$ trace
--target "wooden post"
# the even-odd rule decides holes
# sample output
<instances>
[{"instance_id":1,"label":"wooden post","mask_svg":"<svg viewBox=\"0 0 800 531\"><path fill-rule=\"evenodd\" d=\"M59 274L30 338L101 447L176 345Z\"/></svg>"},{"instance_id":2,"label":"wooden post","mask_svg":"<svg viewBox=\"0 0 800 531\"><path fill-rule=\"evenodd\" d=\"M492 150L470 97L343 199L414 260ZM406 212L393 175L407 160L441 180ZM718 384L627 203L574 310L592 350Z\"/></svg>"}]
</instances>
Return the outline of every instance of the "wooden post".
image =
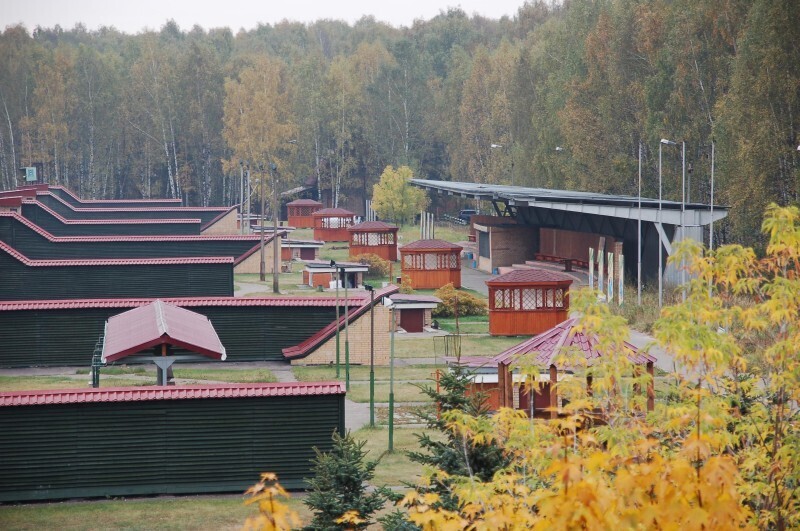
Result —
<instances>
[{"instance_id":1,"label":"wooden post","mask_svg":"<svg viewBox=\"0 0 800 531\"><path fill-rule=\"evenodd\" d=\"M498 381L498 390L499 398L498 402L499 407L506 407L506 390L505 373L505 369L504 364L498 363L497 367Z\"/></svg>"},{"instance_id":2,"label":"wooden post","mask_svg":"<svg viewBox=\"0 0 800 531\"><path fill-rule=\"evenodd\" d=\"M650 377L647 384L647 411L653 411L654 409L655 390L654 387L654 367L653 362L647 362L647 372Z\"/></svg>"},{"instance_id":3,"label":"wooden post","mask_svg":"<svg viewBox=\"0 0 800 531\"><path fill-rule=\"evenodd\" d=\"M593 382L593 376L589 374L586 377L586 382L587 396L592 398L593 394L592 384Z\"/></svg>"},{"instance_id":4,"label":"wooden post","mask_svg":"<svg viewBox=\"0 0 800 531\"><path fill-rule=\"evenodd\" d=\"M549 406L551 410L550 415L550 419L556 419L558 415L557 408L557 391L556 386L558 379L557 373L557 369L555 365L551 365L549 369L550 381L550 391Z\"/></svg>"}]
</instances>

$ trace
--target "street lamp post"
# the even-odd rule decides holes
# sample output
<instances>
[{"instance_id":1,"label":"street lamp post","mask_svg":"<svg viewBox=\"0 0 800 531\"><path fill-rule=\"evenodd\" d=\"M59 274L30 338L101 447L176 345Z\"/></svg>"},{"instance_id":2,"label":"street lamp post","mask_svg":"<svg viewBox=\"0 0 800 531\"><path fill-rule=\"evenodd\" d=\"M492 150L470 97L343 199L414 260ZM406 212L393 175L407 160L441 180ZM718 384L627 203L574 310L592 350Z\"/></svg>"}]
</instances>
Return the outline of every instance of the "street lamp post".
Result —
<instances>
[{"instance_id":1,"label":"street lamp post","mask_svg":"<svg viewBox=\"0 0 800 531\"><path fill-rule=\"evenodd\" d=\"M259 168L261 174L260 185L260 202L261 206L260 219L260 229L261 233L260 244L260 281L264 282L266 274L265 265L265 236L264 232L265 224L265 214L264 173L264 167L260 163Z\"/></svg>"},{"instance_id":2,"label":"street lamp post","mask_svg":"<svg viewBox=\"0 0 800 531\"><path fill-rule=\"evenodd\" d=\"M685 157L686 145L685 141L682 141L682 189L681 212L681 241L685 240L685 214L686 192L686 159ZM681 265L682 302L685 302L686 298L686 270L682 260Z\"/></svg>"},{"instance_id":3,"label":"street lamp post","mask_svg":"<svg viewBox=\"0 0 800 531\"><path fill-rule=\"evenodd\" d=\"M274 163L270 163L270 170L273 182L273 208L272 206L273 225L273 293L278 294L280 293L279 285L280 263L281 241L278 235L278 211L279 207L278 196L277 167Z\"/></svg>"},{"instance_id":4,"label":"street lamp post","mask_svg":"<svg viewBox=\"0 0 800 531\"><path fill-rule=\"evenodd\" d=\"M639 147L638 174L638 224L637 228L638 232L637 247L637 302L640 307L641 305L641 291L642 287L641 274L641 266L642 252L641 248L642 240L641 224L642 222L641 199L642 175L642 145L639 141Z\"/></svg>"},{"instance_id":5,"label":"street lamp post","mask_svg":"<svg viewBox=\"0 0 800 531\"><path fill-rule=\"evenodd\" d=\"M370 294L370 427L374 428L375 424L374 405L375 405L374 396L375 377L374 370L374 287L365 283L364 287Z\"/></svg>"},{"instance_id":6,"label":"street lamp post","mask_svg":"<svg viewBox=\"0 0 800 531\"><path fill-rule=\"evenodd\" d=\"M349 319L348 296L348 283L345 268L341 266L341 271L344 277L344 289L345 297L344 301L345 321L345 376L346 390L350 391L350 367L349 344Z\"/></svg>"},{"instance_id":7,"label":"street lamp post","mask_svg":"<svg viewBox=\"0 0 800 531\"><path fill-rule=\"evenodd\" d=\"M339 303L339 287L340 279L339 270L334 260L330 260L330 267L334 269L336 278L335 282L336 296L336 369L336 378L340 379L340 339L339 322L340 318Z\"/></svg>"},{"instance_id":8,"label":"street lamp post","mask_svg":"<svg viewBox=\"0 0 800 531\"><path fill-rule=\"evenodd\" d=\"M391 312L390 327L390 380L389 403L389 420L388 449L389 453L392 453L394 448L393 438L394 432L394 356L395 330L396 326L395 319L395 306L390 298L384 298L384 304L390 307Z\"/></svg>"},{"instance_id":9,"label":"street lamp post","mask_svg":"<svg viewBox=\"0 0 800 531\"><path fill-rule=\"evenodd\" d=\"M244 200L245 196L244 189L244 164L243 160L239 160L240 168L240 205L239 209L240 223L240 231L243 236L245 234L244 213Z\"/></svg>"},{"instance_id":10,"label":"street lamp post","mask_svg":"<svg viewBox=\"0 0 800 531\"><path fill-rule=\"evenodd\" d=\"M658 221L659 228L663 231L662 220L662 145L676 145L678 143L662 138L659 144L659 198ZM663 261L663 243L661 240L661 232L658 232L658 247L658 294L659 308L661 308L663 304L663 269L662 265Z\"/></svg>"},{"instance_id":11,"label":"street lamp post","mask_svg":"<svg viewBox=\"0 0 800 531\"><path fill-rule=\"evenodd\" d=\"M514 155L510 147L507 152L511 158L511 174L510 178L511 186L515 186L514 177ZM504 149L504 144L491 143L490 146L491 149Z\"/></svg>"}]
</instances>

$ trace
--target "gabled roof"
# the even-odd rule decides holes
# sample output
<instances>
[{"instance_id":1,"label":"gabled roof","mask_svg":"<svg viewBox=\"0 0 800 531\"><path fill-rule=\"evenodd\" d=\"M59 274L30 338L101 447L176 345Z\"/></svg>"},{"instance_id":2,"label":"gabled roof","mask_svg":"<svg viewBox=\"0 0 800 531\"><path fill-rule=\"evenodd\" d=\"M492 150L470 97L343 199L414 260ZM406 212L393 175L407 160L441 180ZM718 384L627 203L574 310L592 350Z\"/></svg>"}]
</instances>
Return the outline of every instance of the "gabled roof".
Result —
<instances>
[{"instance_id":1,"label":"gabled roof","mask_svg":"<svg viewBox=\"0 0 800 531\"><path fill-rule=\"evenodd\" d=\"M232 207L186 207L178 205L174 206L148 206L126 207L77 207L55 194L49 191L37 191L36 196L48 196L63 204L66 207L75 212L104 212L108 213L123 212L165 212L184 211L213 212L217 211L223 213L229 212L231 208L236 208L236 206Z\"/></svg>"},{"instance_id":2,"label":"gabled roof","mask_svg":"<svg viewBox=\"0 0 800 531\"><path fill-rule=\"evenodd\" d=\"M312 213L313 217L352 217L356 215L348 210L340 208L325 208Z\"/></svg>"},{"instance_id":3,"label":"gabled roof","mask_svg":"<svg viewBox=\"0 0 800 531\"><path fill-rule=\"evenodd\" d=\"M227 354L210 320L205 316L158 299L148 304L125 312L107 319L103 344L102 359L104 363L115 361L130 355L138 353L159 345L170 345L215 359L224 360Z\"/></svg>"},{"instance_id":4,"label":"gabled roof","mask_svg":"<svg viewBox=\"0 0 800 531\"><path fill-rule=\"evenodd\" d=\"M120 199L116 200L110 199L98 200L82 199L69 189L63 186L57 185L51 185L49 188L62 190L67 194L74 198L77 202L90 204L93 203L116 203L114 202L125 203L136 202L140 201L144 203L151 203L155 202L162 203L177 203L179 206L182 202L181 199L166 199L162 198L150 199Z\"/></svg>"},{"instance_id":5,"label":"gabled roof","mask_svg":"<svg viewBox=\"0 0 800 531\"><path fill-rule=\"evenodd\" d=\"M539 283L543 284L564 283L572 283L574 279L569 276L559 272L532 268L530 269L522 269L514 270L489 280L485 281L487 285L492 286L498 284L534 284Z\"/></svg>"},{"instance_id":6,"label":"gabled roof","mask_svg":"<svg viewBox=\"0 0 800 531\"><path fill-rule=\"evenodd\" d=\"M322 206L321 202L310 199L297 199L286 204L286 206Z\"/></svg>"},{"instance_id":7,"label":"gabled roof","mask_svg":"<svg viewBox=\"0 0 800 531\"><path fill-rule=\"evenodd\" d=\"M347 229L350 232L394 232L398 231L398 226L380 221L366 221L352 226Z\"/></svg>"},{"instance_id":8,"label":"gabled roof","mask_svg":"<svg viewBox=\"0 0 800 531\"><path fill-rule=\"evenodd\" d=\"M4 242L0 241L0 252L4 252L25 265L29 267L85 266L111 266L134 265L169 265L192 264L219 264L234 263L233 257L188 257L166 258L128 259L69 259L47 260L34 260L27 257L9 245Z\"/></svg>"},{"instance_id":9,"label":"gabled roof","mask_svg":"<svg viewBox=\"0 0 800 531\"><path fill-rule=\"evenodd\" d=\"M335 307L337 303L335 297L298 297L285 296L281 297L202 297L162 298L164 302L187 308L200 307ZM40 300L0 301L0 311L27 311L96 308L127 308L143 306L157 300L147 298L121 299L76 299ZM361 293L355 293L348 298L348 306L358 306L364 304L365 296ZM338 304L343 305L344 301L340 300Z\"/></svg>"},{"instance_id":10,"label":"gabled roof","mask_svg":"<svg viewBox=\"0 0 800 531\"><path fill-rule=\"evenodd\" d=\"M418 240L405 245L399 248L402 251L414 251L418 250L422 251L431 250L456 250L460 251L464 247L439 239L426 239L424 240Z\"/></svg>"},{"instance_id":11,"label":"gabled roof","mask_svg":"<svg viewBox=\"0 0 800 531\"><path fill-rule=\"evenodd\" d=\"M284 357L288 359L297 359L306 357L312 353L325 342L336 334L337 329L342 330L345 325L345 316L342 314L338 322L334 321L304 341L297 345L282 349ZM370 299L366 298L360 307L353 311L348 313L348 322L350 325L362 315L371 307ZM399 286L390 285L385 288L375 291L373 304L378 304L383 297L390 295L399 291Z\"/></svg>"},{"instance_id":12,"label":"gabled roof","mask_svg":"<svg viewBox=\"0 0 800 531\"><path fill-rule=\"evenodd\" d=\"M29 199L23 199L22 203L36 206L56 218L59 222L69 225L97 225L120 224L188 224L192 223L199 224L203 221L200 219L121 219L106 219L84 220L70 220L65 218L47 206L35 200Z\"/></svg>"},{"instance_id":13,"label":"gabled roof","mask_svg":"<svg viewBox=\"0 0 800 531\"><path fill-rule=\"evenodd\" d=\"M110 402L129 402L173 400L222 399L303 396L334 395L345 395L344 382L289 382L287 383L196 385L130 387L119 387L53 390L40 390L9 392L0 392L0 407L29 406Z\"/></svg>"},{"instance_id":14,"label":"gabled roof","mask_svg":"<svg viewBox=\"0 0 800 531\"><path fill-rule=\"evenodd\" d=\"M335 266L330 266L330 261L320 260L310 260L305 262L306 265L305 269L311 272L319 273L334 272L339 269L343 269L347 272L367 272L370 266L357 262L335 262Z\"/></svg>"},{"instance_id":15,"label":"gabled roof","mask_svg":"<svg viewBox=\"0 0 800 531\"><path fill-rule=\"evenodd\" d=\"M512 363L525 354L535 354L534 363L540 367L548 367L555 364L561 369L565 368L554 362L559 355L568 353L573 349L578 349L590 365L602 355L597 349L597 341L596 337L576 328L578 318L571 318L534 337L508 349L494 357L494 362L505 365ZM625 342L624 346L628 353L627 357L633 364L644 364L658 361L653 356L640 351L630 343Z\"/></svg>"},{"instance_id":16,"label":"gabled roof","mask_svg":"<svg viewBox=\"0 0 800 531\"><path fill-rule=\"evenodd\" d=\"M196 241L247 241L260 242L260 235L234 235L218 234L196 235L120 235L98 236L55 236L19 213L7 211L0 211L0 217L7 217L12 218L53 243L79 243L102 242L171 241L177 242Z\"/></svg>"}]
</instances>

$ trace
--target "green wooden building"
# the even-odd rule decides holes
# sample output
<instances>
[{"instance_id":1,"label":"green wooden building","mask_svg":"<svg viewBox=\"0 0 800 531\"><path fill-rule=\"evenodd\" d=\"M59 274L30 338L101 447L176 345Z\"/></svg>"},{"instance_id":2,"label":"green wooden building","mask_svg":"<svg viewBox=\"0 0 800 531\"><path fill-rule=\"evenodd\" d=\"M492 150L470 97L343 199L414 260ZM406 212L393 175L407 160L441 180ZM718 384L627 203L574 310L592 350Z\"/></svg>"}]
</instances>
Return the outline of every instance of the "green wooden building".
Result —
<instances>
[{"instance_id":1,"label":"green wooden building","mask_svg":"<svg viewBox=\"0 0 800 531\"><path fill-rule=\"evenodd\" d=\"M275 472L287 488L303 488L311 470L315 447L322 451L331 450L333 431L345 431L344 386L338 382L291 383L197 386L106 388L0 393L0 453L3 457L0 501L19 501L138 495L241 492L258 481L261 472Z\"/></svg>"}]
</instances>

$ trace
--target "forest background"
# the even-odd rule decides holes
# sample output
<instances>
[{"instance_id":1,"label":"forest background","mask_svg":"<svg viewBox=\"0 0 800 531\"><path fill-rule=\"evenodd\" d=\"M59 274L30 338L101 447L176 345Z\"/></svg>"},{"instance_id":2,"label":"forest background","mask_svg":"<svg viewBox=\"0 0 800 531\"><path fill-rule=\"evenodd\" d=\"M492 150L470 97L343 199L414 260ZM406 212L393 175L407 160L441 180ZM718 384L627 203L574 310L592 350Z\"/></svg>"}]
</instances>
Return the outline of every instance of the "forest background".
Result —
<instances>
[{"instance_id":1,"label":"forest background","mask_svg":"<svg viewBox=\"0 0 800 531\"><path fill-rule=\"evenodd\" d=\"M643 196L658 197L659 139L685 140L690 202L710 201L710 147L715 142L715 203L731 206L729 221L717 227L716 241L763 246L759 226L767 203L796 204L800 188L800 11L795 0L566 0L562 2L525 2L514 17L492 20L451 9L432 19L398 29L366 16L353 25L328 19L309 24L284 22L234 34L230 29L182 29L170 20L159 30L130 35L112 29L6 27L0 39L0 190L20 184L17 168L41 161L47 182L66 185L88 198L180 197L189 205L227 205L239 202L240 161L263 173L265 164L275 164L285 190L309 182L338 206L364 202L386 166L408 165L422 178L555 188L637 195L639 150L643 146ZM663 146L664 199L680 200L681 160L679 149ZM248 130L268 138L265 160L246 160Z\"/></svg>"}]
</instances>

